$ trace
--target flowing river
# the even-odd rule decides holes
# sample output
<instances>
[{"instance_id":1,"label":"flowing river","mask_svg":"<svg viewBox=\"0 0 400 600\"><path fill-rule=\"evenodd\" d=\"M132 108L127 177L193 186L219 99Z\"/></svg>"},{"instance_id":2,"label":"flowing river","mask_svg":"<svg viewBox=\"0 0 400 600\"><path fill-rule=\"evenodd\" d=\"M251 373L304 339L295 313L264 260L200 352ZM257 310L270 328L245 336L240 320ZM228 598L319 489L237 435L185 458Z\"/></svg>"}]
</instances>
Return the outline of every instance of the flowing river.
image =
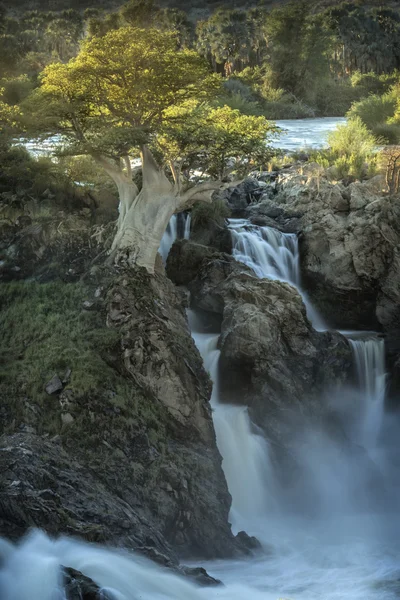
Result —
<instances>
[{"instance_id":1,"label":"flowing river","mask_svg":"<svg viewBox=\"0 0 400 600\"><path fill-rule=\"evenodd\" d=\"M263 545L263 552L248 560L217 561L204 563L209 573L223 581L225 586L213 588L199 588L175 575L162 570L141 557L63 538L52 540L40 532L34 532L17 547L0 540L0 600L61 600L65 598L60 579L60 565L70 566L93 578L113 600L281 600L393 600L400 598L400 546L399 489L395 482L399 480L398 442L400 431L399 419L394 415L385 413L385 391L386 381L384 342L375 332L343 332L352 347L356 382L352 388L338 390L330 399L330 409L334 411L352 445L343 447L342 438L333 434L325 422L299 414L290 431L290 442L302 470L291 475L290 485L283 486L279 477L282 466L275 461L271 443L252 423L246 407L221 403L219 395L220 378L219 369L218 331L210 331L208 322L190 310L189 321L194 339L214 384L211 401L218 446L223 458L223 468L232 497L231 520L234 532L244 529L250 534L256 535ZM243 220L230 220L234 257L253 269L256 276L282 280L296 287L302 295L310 319L316 329L328 328L301 288L297 238L266 227L257 227ZM186 218L180 223L174 218L161 244L165 260L172 239L190 236L190 221Z\"/></svg>"}]
</instances>

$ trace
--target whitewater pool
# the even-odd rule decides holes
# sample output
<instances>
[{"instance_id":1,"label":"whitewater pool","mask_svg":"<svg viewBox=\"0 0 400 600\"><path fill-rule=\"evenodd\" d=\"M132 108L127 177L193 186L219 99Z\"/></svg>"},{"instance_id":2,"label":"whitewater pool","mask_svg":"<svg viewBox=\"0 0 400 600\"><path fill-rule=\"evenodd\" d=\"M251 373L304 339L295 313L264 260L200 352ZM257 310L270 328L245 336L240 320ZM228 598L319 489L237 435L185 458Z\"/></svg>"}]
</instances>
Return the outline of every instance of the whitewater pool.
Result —
<instances>
[{"instance_id":1,"label":"whitewater pool","mask_svg":"<svg viewBox=\"0 0 400 600\"><path fill-rule=\"evenodd\" d=\"M297 151L306 148L319 148L327 145L327 137L329 133L335 129L338 125L346 122L346 118L332 117L316 118L299 119L279 120L275 122L283 131L280 137L271 144L274 148L279 148L290 151Z\"/></svg>"}]
</instances>

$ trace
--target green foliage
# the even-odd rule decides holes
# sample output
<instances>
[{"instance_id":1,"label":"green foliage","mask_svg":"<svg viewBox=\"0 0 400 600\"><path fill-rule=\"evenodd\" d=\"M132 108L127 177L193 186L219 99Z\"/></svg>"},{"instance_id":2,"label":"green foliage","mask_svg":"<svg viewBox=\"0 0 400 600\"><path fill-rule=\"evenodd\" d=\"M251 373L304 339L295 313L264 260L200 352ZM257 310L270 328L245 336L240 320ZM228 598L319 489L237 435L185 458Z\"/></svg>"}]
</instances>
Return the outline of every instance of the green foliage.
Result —
<instances>
[{"instance_id":1,"label":"green foliage","mask_svg":"<svg viewBox=\"0 0 400 600\"><path fill-rule=\"evenodd\" d=\"M382 95L389 91L389 90L398 80L399 76L398 72L379 74L375 73L372 71L368 73L363 73L360 71L355 71L350 78L351 86L361 95L366 97L370 95Z\"/></svg>"},{"instance_id":2,"label":"green foliage","mask_svg":"<svg viewBox=\"0 0 400 600\"><path fill-rule=\"evenodd\" d=\"M103 323L103 318L99 313L82 310L82 303L87 297L88 290L79 284L50 283L42 284L32 282L3 284L0 287L0 304L2 308L0 322L3 333L3 341L0 364L0 387L6 386L17 394L22 385L25 395L42 404L46 399L44 386L56 372L62 376L68 367L72 370L70 387L78 390L82 394L97 393L107 379L111 388L117 384L115 372L108 365L106 359L107 350L116 344L118 337L115 331L106 328ZM47 397L48 402L55 402Z\"/></svg>"},{"instance_id":3,"label":"green foliage","mask_svg":"<svg viewBox=\"0 0 400 600\"><path fill-rule=\"evenodd\" d=\"M73 209L85 207L85 190L81 187L76 185L62 165L56 163L45 157L36 158L29 153L25 147L2 145L0 149L0 194L2 194L2 206L3 216L15 214L15 209L20 215L22 205L29 204L31 217L35 213L42 212L45 206L47 211L50 207L52 212L63 209Z\"/></svg>"},{"instance_id":4,"label":"green foliage","mask_svg":"<svg viewBox=\"0 0 400 600\"><path fill-rule=\"evenodd\" d=\"M382 96L376 95L371 95L358 102L354 103L346 116L351 119L359 117L369 130L373 130L377 125L385 123L389 118L394 117L397 101L393 94L389 93Z\"/></svg>"},{"instance_id":5,"label":"green foliage","mask_svg":"<svg viewBox=\"0 0 400 600\"><path fill-rule=\"evenodd\" d=\"M253 101L246 98L239 93L234 93L228 96L226 95L219 97L217 103L219 107L227 106L233 110L238 110L243 114L249 116L261 116L264 112L261 106L257 101Z\"/></svg>"},{"instance_id":6,"label":"green foliage","mask_svg":"<svg viewBox=\"0 0 400 600\"><path fill-rule=\"evenodd\" d=\"M146 142L150 133L160 124L165 110L172 106L193 98L206 99L215 94L219 87L219 80L208 71L207 65L194 51L177 49L174 33L165 33L152 29L139 29L125 27L108 33L103 37L87 40L77 58L66 64L59 63L48 66L44 71L41 88L25 105L25 112L31 129L39 123L49 136L60 132L72 145L71 151L76 154L101 152L114 157L128 154L132 148Z\"/></svg>"},{"instance_id":7,"label":"green foliage","mask_svg":"<svg viewBox=\"0 0 400 600\"><path fill-rule=\"evenodd\" d=\"M373 133L377 139L382 140L382 143L391 145L400 143L400 124L390 123L380 123L372 128Z\"/></svg>"},{"instance_id":8,"label":"green foliage","mask_svg":"<svg viewBox=\"0 0 400 600\"><path fill-rule=\"evenodd\" d=\"M183 170L189 170L198 164L207 175L223 179L229 169L240 175L251 168L254 163L262 164L268 160L270 153L267 143L277 131L276 127L262 116L249 116L227 106L213 107L205 103L200 104L194 100L178 107L173 107L164 113L165 120L155 141L156 145L168 163L173 162Z\"/></svg>"},{"instance_id":9,"label":"green foliage","mask_svg":"<svg viewBox=\"0 0 400 600\"><path fill-rule=\"evenodd\" d=\"M350 119L346 124L339 125L336 130L330 133L328 137L328 141L332 154L338 158L344 156L350 160L351 156L354 165L358 157L364 160L373 153L378 143L376 139L359 117L355 117L354 119Z\"/></svg>"}]
</instances>

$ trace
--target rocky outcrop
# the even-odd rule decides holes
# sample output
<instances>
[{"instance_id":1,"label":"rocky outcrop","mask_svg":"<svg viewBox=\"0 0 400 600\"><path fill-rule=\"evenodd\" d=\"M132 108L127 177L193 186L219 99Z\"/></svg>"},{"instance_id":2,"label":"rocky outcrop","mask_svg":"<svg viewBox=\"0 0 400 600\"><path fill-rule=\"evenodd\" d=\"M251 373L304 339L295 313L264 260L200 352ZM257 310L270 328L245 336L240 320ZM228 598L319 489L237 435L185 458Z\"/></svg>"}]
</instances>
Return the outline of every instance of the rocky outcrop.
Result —
<instances>
[{"instance_id":1,"label":"rocky outcrop","mask_svg":"<svg viewBox=\"0 0 400 600\"><path fill-rule=\"evenodd\" d=\"M75 281L84 274L90 263L100 251L98 242L103 242L105 237L112 232L112 225L107 227L101 226L91 227L91 214L89 209L85 209L79 212L69 213L61 211L44 218L33 220L29 215L22 215L12 223L7 220L0 220L0 282L5 281L23 280L28 277L33 277L37 280L44 282L60 277L65 281Z\"/></svg>"},{"instance_id":2,"label":"rocky outcrop","mask_svg":"<svg viewBox=\"0 0 400 600\"><path fill-rule=\"evenodd\" d=\"M397 202L383 191L384 185L380 176L362 183L352 183L346 187L342 184L328 181L320 167L310 164L299 170L293 170L278 177L275 196L265 195L260 202L247 210L252 219L266 217L275 221L275 226L283 230L285 223L291 223L300 233L300 245L302 264L303 282L316 306L327 318L331 326L344 329L380 328L389 329L399 326L400 286L399 252L400 244L400 208Z\"/></svg>"},{"instance_id":3,"label":"rocky outcrop","mask_svg":"<svg viewBox=\"0 0 400 600\"><path fill-rule=\"evenodd\" d=\"M85 279L85 297L92 307L80 302L66 313L79 355L76 362L56 372L63 389L46 389L49 379L30 381L51 365L61 365L70 351L65 339L31 339L31 331L19 332L17 321L9 321L16 331L6 367L13 372L18 355L20 374L3 382L0 433L0 536L18 538L28 527L40 527L53 534L64 533L134 549L176 565L178 556L219 557L249 552L232 534L228 521L230 498L221 467L221 458L216 447L209 403L211 385L189 331L184 310L184 298L163 275L151 276L142 270L113 272L97 267ZM5 311L16 310L33 284L40 297L40 310L46 307L46 318L54 321L59 329L60 309L55 304L55 288L27 282L10 288L10 295L3 294ZM37 349L26 358L27 347L33 343ZM70 287L67 294L79 294Z\"/></svg>"},{"instance_id":4,"label":"rocky outcrop","mask_svg":"<svg viewBox=\"0 0 400 600\"><path fill-rule=\"evenodd\" d=\"M274 427L279 428L280 413L291 406L314 401L329 390L347 379L352 365L351 352L346 339L336 332L316 332L307 319L306 310L301 297L295 288L286 283L265 279L258 279L246 268L228 257L222 257L218 260L205 261L196 279L190 283L193 303L195 307L222 315L222 328L220 341L221 355L222 382L221 394L228 401L249 404L254 421L269 431Z\"/></svg>"}]
</instances>

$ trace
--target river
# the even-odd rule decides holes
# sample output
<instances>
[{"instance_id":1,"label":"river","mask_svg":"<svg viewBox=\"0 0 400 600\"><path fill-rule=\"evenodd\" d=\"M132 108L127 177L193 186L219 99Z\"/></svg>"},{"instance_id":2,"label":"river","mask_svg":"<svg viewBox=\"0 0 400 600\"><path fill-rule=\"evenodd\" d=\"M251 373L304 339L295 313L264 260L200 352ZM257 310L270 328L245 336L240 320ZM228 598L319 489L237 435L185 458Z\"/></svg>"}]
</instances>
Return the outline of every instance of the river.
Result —
<instances>
[{"instance_id":1,"label":"river","mask_svg":"<svg viewBox=\"0 0 400 600\"><path fill-rule=\"evenodd\" d=\"M275 140L271 144L272 147L279 148L288 151L297 151L306 148L319 148L325 146L328 134L335 129L338 125L346 122L346 118L332 117L316 118L279 120L275 122L282 130L282 134ZM50 156L53 150L53 142L50 140L45 141L29 140L21 140L24 146L35 156ZM54 140L58 139L55 136Z\"/></svg>"},{"instance_id":2,"label":"river","mask_svg":"<svg viewBox=\"0 0 400 600\"><path fill-rule=\"evenodd\" d=\"M282 149L288 151L298 151L307 148L320 148L327 145L327 137L338 125L346 122L346 118L330 117L324 118L313 118L301 119L279 120L275 122L283 131L280 137L272 142L273 147Z\"/></svg>"}]
</instances>

